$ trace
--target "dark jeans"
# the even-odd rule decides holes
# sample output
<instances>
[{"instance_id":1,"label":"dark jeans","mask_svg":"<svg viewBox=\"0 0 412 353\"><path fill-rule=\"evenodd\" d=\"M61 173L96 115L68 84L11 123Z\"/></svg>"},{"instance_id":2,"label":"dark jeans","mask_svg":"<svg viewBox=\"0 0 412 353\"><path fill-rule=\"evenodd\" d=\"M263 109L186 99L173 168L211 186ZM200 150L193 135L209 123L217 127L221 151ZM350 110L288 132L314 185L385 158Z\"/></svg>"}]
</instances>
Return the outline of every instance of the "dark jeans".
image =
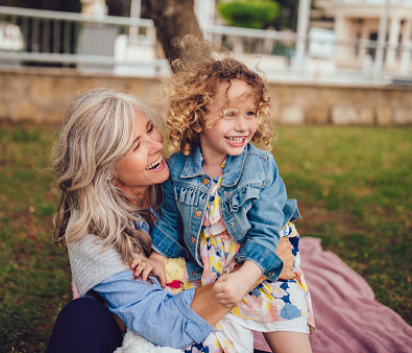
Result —
<instances>
[{"instance_id":1,"label":"dark jeans","mask_svg":"<svg viewBox=\"0 0 412 353\"><path fill-rule=\"evenodd\" d=\"M49 343L46 353L107 353L112 353L118 347L122 345L123 335L114 319L107 308L96 299L88 298L81 298L72 301L61 311L57 318Z\"/></svg>"}]
</instances>

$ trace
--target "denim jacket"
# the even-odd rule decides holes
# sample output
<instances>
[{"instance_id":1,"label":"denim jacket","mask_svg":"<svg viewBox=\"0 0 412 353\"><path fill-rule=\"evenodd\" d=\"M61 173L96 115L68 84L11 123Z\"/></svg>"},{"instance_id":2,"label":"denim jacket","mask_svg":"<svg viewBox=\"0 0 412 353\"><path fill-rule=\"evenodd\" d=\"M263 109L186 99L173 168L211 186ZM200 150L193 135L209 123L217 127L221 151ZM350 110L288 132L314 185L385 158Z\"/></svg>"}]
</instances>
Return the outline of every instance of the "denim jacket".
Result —
<instances>
[{"instance_id":1,"label":"denim jacket","mask_svg":"<svg viewBox=\"0 0 412 353\"><path fill-rule=\"evenodd\" d=\"M279 174L277 166L271 154L248 144L240 156L228 156L219 191L221 216L230 234L241 246L235 258L236 263L249 260L257 264L269 279L276 281L282 271L283 263L276 253L281 231L287 222L300 217L295 200L287 200L286 188ZM170 177L164 184L165 199L161 209L161 217L155 222L152 232L152 248L158 253L167 257L182 257L186 258L189 280L200 279L202 272L202 264L198 249L198 241L212 184L210 176L204 172L201 165L200 148L196 147L188 157L178 151L169 158Z\"/></svg>"}]
</instances>

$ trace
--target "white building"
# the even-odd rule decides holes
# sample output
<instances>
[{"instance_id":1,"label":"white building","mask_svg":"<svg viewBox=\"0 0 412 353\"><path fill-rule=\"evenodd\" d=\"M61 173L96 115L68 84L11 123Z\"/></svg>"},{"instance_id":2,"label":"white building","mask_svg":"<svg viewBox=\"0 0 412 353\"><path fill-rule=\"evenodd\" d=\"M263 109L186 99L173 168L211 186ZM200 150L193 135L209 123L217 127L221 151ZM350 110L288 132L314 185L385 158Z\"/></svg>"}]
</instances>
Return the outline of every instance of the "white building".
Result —
<instances>
[{"instance_id":1,"label":"white building","mask_svg":"<svg viewBox=\"0 0 412 353\"><path fill-rule=\"evenodd\" d=\"M412 0L316 0L316 5L323 8L326 16L334 18L334 27L335 37L338 42L337 47L336 63L337 67L359 69L369 62L373 63L377 70L382 69L386 71L407 73L409 70L410 50L405 50L411 44L412 32ZM347 45L347 41L358 41L357 45ZM383 45L376 48L370 47L379 43ZM371 40L375 43L367 43Z\"/></svg>"}]
</instances>

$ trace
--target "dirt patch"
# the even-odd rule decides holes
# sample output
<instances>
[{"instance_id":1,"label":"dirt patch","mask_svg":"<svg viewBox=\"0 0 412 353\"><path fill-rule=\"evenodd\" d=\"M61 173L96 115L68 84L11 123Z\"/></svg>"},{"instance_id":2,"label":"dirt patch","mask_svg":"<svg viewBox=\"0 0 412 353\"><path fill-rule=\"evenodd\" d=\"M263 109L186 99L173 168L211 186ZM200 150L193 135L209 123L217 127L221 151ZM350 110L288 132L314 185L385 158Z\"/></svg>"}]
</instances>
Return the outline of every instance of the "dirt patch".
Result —
<instances>
[{"instance_id":1,"label":"dirt patch","mask_svg":"<svg viewBox=\"0 0 412 353\"><path fill-rule=\"evenodd\" d=\"M340 211L333 211L321 208L314 207L310 208L300 205L300 210L303 218L299 228L303 228L306 234L311 233L317 233L324 232L332 227L334 230L342 232L351 232L359 230L351 221L349 215L345 214Z\"/></svg>"}]
</instances>

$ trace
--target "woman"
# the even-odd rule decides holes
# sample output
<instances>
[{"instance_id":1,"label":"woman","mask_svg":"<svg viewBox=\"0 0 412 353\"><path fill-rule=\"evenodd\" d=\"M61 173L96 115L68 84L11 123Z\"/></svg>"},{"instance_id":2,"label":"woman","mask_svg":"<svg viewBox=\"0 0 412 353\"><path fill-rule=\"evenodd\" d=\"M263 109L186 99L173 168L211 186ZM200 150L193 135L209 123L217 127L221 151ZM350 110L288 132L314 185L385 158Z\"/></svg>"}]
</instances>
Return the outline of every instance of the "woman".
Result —
<instances>
[{"instance_id":1,"label":"woman","mask_svg":"<svg viewBox=\"0 0 412 353\"><path fill-rule=\"evenodd\" d=\"M58 317L47 352L111 352L122 343L122 334L114 319L100 302L106 302L110 311L114 314L131 330L157 345L184 348L194 342L201 343L208 335L216 323L229 311L218 304L211 285L193 290L188 290L174 296L164 291L156 278L152 276L149 281L135 280L128 264L137 259L145 260L151 253L151 240L148 233L159 209L162 199L161 184L169 177L169 171L163 157L163 138L150 119L153 114L147 106L130 96L122 93L104 90L95 90L79 95L70 106L64 119L59 140L55 147L53 163L59 186L62 191L55 228L55 239L57 243L67 243L73 278L82 298L69 304ZM141 278L146 279L151 267L147 266ZM292 257L291 252L286 250L289 261ZM290 266L284 272L290 272Z\"/></svg>"}]
</instances>

